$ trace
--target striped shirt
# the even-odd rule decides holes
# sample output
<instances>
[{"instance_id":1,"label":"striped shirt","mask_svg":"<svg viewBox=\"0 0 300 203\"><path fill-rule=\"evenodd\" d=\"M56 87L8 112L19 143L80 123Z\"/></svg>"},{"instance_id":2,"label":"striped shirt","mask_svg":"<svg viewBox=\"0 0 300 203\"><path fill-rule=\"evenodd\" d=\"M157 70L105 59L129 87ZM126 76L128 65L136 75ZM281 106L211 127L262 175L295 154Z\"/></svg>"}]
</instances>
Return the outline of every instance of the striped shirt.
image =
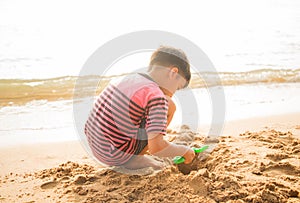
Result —
<instances>
[{"instance_id":1,"label":"striped shirt","mask_svg":"<svg viewBox=\"0 0 300 203\"><path fill-rule=\"evenodd\" d=\"M95 157L101 162L108 165L121 165L127 162L134 154L138 147L138 130L141 124L142 118L145 118L145 128L147 133L165 134L166 130L168 103L167 99L157 84L149 76L142 74L134 74L126 77L119 81L111 83L101 92L97 99L85 125L85 132L91 149Z\"/></svg>"}]
</instances>

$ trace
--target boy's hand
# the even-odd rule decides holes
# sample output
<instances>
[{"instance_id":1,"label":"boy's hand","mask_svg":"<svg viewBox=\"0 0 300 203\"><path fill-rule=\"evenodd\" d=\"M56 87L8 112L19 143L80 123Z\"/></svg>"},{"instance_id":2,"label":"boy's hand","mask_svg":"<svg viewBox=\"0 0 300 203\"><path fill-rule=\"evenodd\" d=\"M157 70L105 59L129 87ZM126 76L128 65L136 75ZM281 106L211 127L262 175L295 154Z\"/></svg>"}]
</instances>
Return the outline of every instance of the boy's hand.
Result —
<instances>
[{"instance_id":1,"label":"boy's hand","mask_svg":"<svg viewBox=\"0 0 300 203\"><path fill-rule=\"evenodd\" d=\"M185 159L184 164L188 164L192 162L195 156L195 153L193 149L189 148L188 150L183 156Z\"/></svg>"}]
</instances>

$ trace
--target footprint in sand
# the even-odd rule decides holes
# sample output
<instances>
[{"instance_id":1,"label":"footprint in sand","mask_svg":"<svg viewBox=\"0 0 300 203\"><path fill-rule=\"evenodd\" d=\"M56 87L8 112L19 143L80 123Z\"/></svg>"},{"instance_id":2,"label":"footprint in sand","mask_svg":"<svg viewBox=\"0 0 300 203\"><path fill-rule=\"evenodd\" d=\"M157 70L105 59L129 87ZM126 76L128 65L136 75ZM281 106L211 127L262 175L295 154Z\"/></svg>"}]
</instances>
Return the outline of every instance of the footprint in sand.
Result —
<instances>
[{"instance_id":1,"label":"footprint in sand","mask_svg":"<svg viewBox=\"0 0 300 203\"><path fill-rule=\"evenodd\" d=\"M54 188L57 184L57 182L55 181L50 181L43 183L40 187L43 189L49 189Z\"/></svg>"}]
</instances>

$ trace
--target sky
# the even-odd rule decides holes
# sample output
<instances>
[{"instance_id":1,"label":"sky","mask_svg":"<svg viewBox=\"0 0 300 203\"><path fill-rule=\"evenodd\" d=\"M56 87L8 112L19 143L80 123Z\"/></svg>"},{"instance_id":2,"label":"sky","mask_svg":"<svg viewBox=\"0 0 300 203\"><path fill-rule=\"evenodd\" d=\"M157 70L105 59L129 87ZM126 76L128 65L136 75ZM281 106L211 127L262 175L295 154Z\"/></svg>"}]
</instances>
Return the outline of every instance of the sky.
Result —
<instances>
[{"instance_id":1,"label":"sky","mask_svg":"<svg viewBox=\"0 0 300 203\"><path fill-rule=\"evenodd\" d=\"M284 48L279 38L289 37L290 40L298 40L295 31L299 31L300 16L298 11L300 6L300 2L295 0L261 0L241 1L235 0L219 1L215 0L209 1L200 0L188 1L167 0L161 1L156 0L148 1L131 0L127 1L115 0L110 1L88 0L83 1L57 0L30 0L26 1L18 0L0 0L0 57L5 59L20 58L34 58L45 62L41 65L54 68L63 67L62 73L76 73L92 53L104 43L126 33L143 30L161 30L175 33L189 39L198 45L209 57L220 71L243 71L248 63L248 69L252 69L250 62L262 60L261 64L267 64L273 60L270 55L259 56L267 53L280 51ZM137 65L146 65L145 59L149 57L149 52L138 60ZM295 60L289 63L285 62L290 67L295 64ZM281 67L280 61L274 61ZM35 66L29 63L29 66Z\"/></svg>"}]
</instances>

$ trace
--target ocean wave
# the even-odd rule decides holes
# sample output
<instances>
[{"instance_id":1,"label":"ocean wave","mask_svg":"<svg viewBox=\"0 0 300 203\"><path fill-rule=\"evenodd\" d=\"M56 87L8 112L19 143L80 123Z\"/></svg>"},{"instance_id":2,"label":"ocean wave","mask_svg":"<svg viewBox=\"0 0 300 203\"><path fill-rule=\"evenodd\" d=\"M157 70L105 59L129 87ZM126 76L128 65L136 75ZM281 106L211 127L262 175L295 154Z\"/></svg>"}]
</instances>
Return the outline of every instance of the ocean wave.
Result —
<instances>
[{"instance_id":1,"label":"ocean wave","mask_svg":"<svg viewBox=\"0 0 300 203\"><path fill-rule=\"evenodd\" d=\"M46 79L0 79L0 90L1 94L0 99L0 106L15 105L21 105L34 100L43 100L52 101L73 99L74 93L74 89L76 85L76 98L82 98L95 95L102 91L102 90L109 82L113 78L124 76L124 74L117 76L94 76L96 75L88 76L81 76L80 79L76 76L68 76ZM193 73L189 88L200 88L224 85L222 86L234 85L274 83L295 83L300 82L300 69L293 70L289 69L274 70L272 69L262 69L245 72L209 72ZM81 82L76 84L76 80Z\"/></svg>"},{"instance_id":2,"label":"ocean wave","mask_svg":"<svg viewBox=\"0 0 300 203\"><path fill-rule=\"evenodd\" d=\"M254 70L246 72L219 72L217 73L213 72L209 72L193 73L192 80L190 86L192 88L197 88L214 86L223 85L225 86L230 85L240 85L258 83L262 84L265 83L291 83L300 82L300 69L293 70L289 69L282 69L278 70L270 69L261 69L257 70Z\"/></svg>"}]
</instances>

